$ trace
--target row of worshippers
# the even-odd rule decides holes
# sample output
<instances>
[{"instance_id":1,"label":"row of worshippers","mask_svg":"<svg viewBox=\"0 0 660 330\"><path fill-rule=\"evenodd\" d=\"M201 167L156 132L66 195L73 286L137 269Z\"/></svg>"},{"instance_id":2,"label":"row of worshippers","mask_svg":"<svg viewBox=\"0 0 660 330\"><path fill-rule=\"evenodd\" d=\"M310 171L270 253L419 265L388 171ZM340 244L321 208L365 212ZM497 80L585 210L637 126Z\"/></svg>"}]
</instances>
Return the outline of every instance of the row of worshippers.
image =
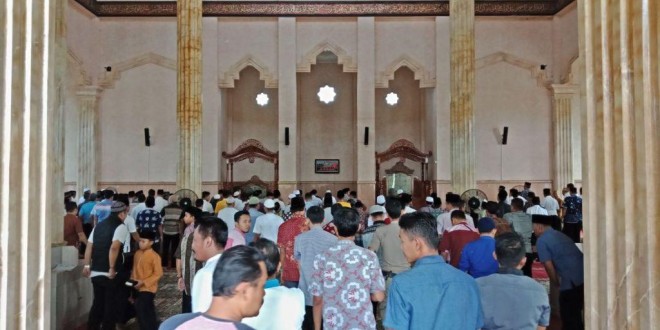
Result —
<instances>
[{"instance_id":1,"label":"row of worshippers","mask_svg":"<svg viewBox=\"0 0 660 330\"><path fill-rule=\"evenodd\" d=\"M198 261L192 260L196 258L190 258L192 250L191 245L192 238L186 244L182 243L177 250L178 252L177 267L177 271L181 278L179 285L184 292L184 305L185 307L186 300L190 301L191 297L191 291L192 285L190 284L186 285L186 282L190 282L191 276L191 269L194 276L194 269L199 269L201 266ZM234 244L231 241L232 231L230 231L229 238L229 244L225 244L225 249L233 245L237 245L244 244L253 240L254 239L246 239L246 232L252 231L254 234L254 225L256 221L253 221L250 212L242 212L235 217L234 221L236 225L230 221L223 221L229 224L234 225L233 232L234 235L239 241ZM309 209L308 203L303 202L288 211L290 218L301 220L302 217L304 223L305 216L304 209ZM282 279L285 284L289 286L295 286L299 283L295 283L296 281L291 280L287 282L287 277L292 277L289 279L295 279L295 276L286 276L286 260L295 260L290 257L287 259L286 257L287 247L290 248L290 246L287 246L287 242L286 237L281 244L285 253L284 266L284 270L282 275ZM274 241L278 241L277 236L273 237L273 233L274 231L276 236L279 231L278 224L273 225L270 220L268 222L271 228L269 233L264 232L264 237L269 236L267 237ZM378 226L382 225L380 220L381 215L388 214L384 212L371 212L370 221L374 223L374 225ZM268 210L272 210L276 208L270 206L274 206L268 198L263 203L259 203L260 207L264 207ZM191 222L190 218L194 218L187 212L185 212L188 219L187 226L186 226L188 237L192 233ZM390 270L385 270L388 266L383 267L383 274L386 276L392 277L398 274L394 271ZM451 203L458 204L454 199L448 196L448 205L451 209L454 205ZM323 216L319 216L322 222L320 223L328 223L326 213L328 212L323 212ZM439 203L434 200L434 205L429 205L429 207L436 211L439 207ZM247 203L251 206L248 210L256 209L257 203L254 203L255 199L251 199L253 203ZM369 236L372 228L368 228L365 231L365 239ZM379 195L377 202L381 202L378 204L382 204L384 197ZM188 281L183 280L186 274L186 269L185 265L188 265L187 273ZM363 217L360 217L360 227L363 226L364 221ZM361 245L368 247L370 242L361 242ZM375 205L370 211L378 210L379 205ZM440 228L443 219L438 219L438 228ZM256 236L258 240L260 233L260 231L257 226L257 228ZM392 220L388 218L386 219L382 223L388 223ZM343 201L344 197L339 194L338 193L338 197L341 197L339 201ZM191 213L196 213L195 208L190 208ZM286 207L290 209L293 204L293 198L291 205ZM180 259L183 254L184 260L182 263ZM351 204L350 203L345 204L341 206L348 206ZM387 213L395 213L395 211L389 210L391 211ZM384 311L384 304L380 306ZM199 203L197 203L200 208L203 206ZM205 213L199 213L198 217ZM382 266L384 260L380 260ZM237 209L235 214L240 213ZM190 310L185 308L183 310L185 311ZM299 197L297 201L302 201ZM153 208L150 204L148 208ZM132 234L135 234L135 230L133 230ZM309 322L308 317L305 321ZM253 224L250 227L250 221ZM295 198L295 196L291 196L289 197ZM228 203L232 200L227 200ZM296 221L293 221L292 223L296 223ZM184 239L186 237L184 232ZM244 225L248 222L247 226ZM297 217L293 217L294 214ZM131 218L128 215L127 218ZM295 193L291 195L296 195ZM110 200L112 197L110 195ZM403 196L405 201L405 196ZM376 219L371 219L372 217ZM184 218L184 223L186 220ZM302 221L297 221L299 223ZM302 212L302 214L299 213ZM275 228L275 230L272 229ZM384 263L387 264L387 262Z\"/></svg>"},{"instance_id":2,"label":"row of worshippers","mask_svg":"<svg viewBox=\"0 0 660 330\"><path fill-rule=\"evenodd\" d=\"M499 265L499 272L476 279L446 263L438 254L437 219L426 212L408 213L382 227L376 235L377 239L392 239L385 232L397 232L398 247L409 268L396 274L387 273L381 266L384 260L379 260L380 247L373 251L357 246L354 242L361 221L357 210L343 207L334 213L334 222L338 236L330 236L320 226L323 221L322 210L317 207L309 208L306 219L302 214L305 202L297 197L292 204L294 214L291 228L285 228L282 233L300 231L294 238L292 261L299 264L297 289L291 267L287 275L286 240L278 244L262 238L252 243L256 250L239 245L226 249L229 231L225 223L208 216L193 220L192 247L195 261L203 261L204 265L194 276L192 282L193 313L174 316L161 325L161 329L233 328L240 329L293 329L306 328L307 314L311 308L313 327L331 329L375 329L377 324L372 301L385 301L383 326L394 329L429 329L443 327L454 329L498 328L535 329L548 325L550 312L547 293L541 285L522 274L521 269L525 263L525 239L517 233L505 233L495 238L495 255ZM241 278L240 263L227 261L238 251L252 255L254 273L248 279ZM540 236L553 235L547 217L539 216L533 225ZM395 215L399 203L394 200L386 202L386 207ZM485 219L481 230L494 226L494 220ZM548 241L548 250L556 254L557 244ZM563 268L558 266L560 276L564 279ZM311 304L307 303L307 296L311 297ZM278 279L279 269L284 273ZM563 265L560 260L550 260ZM237 276L229 276L229 270ZM284 250L283 260L279 253Z\"/></svg>"}]
</instances>

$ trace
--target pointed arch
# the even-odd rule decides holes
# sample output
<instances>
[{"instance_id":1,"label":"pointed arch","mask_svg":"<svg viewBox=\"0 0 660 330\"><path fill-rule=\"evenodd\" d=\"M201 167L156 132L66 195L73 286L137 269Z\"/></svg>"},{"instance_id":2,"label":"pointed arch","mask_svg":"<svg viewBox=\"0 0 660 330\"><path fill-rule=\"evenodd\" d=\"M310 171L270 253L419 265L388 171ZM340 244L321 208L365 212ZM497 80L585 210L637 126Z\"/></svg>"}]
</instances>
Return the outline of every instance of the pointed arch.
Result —
<instances>
[{"instance_id":1,"label":"pointed arch","mask_svg":"<svg viewBox=\"0 0 660 330\"><path fill-rule=\"evenodd\" d=\"M420 84L420 88L426 88L435 87L435 79L423 65L408 55L404 55L399 58L388 65L384 71L379 74L376 80L376 88L389 88L389 81L394 79L395 72L402 67L406 67L413 71L415 80L419 80Z\"/></svg>"},{"instance_id":2,"label":"pointed arch","mask_svg":"<svg viewBox=\"0 0 660 330\"><path fill-rule=\"evenodd\" d=\"M114 88L115 83L120 79L123 72L148 64L153 64L175 71L177 66L175 60L163 56L152 52L149 52L123 61L111 64L112 70L111 72L105 72L99 79L99 86L103 89L109 89Z\"/></svg>"},{"instance_id":3,"label":"pointed arch","mask_svg":"<svg viewBox=\"0 0 660 330\"><path fill-rule=\"evenodd\" d=\"M350 57L344 49L337 45L327 40L320 43L305 54L297 65L297 72L311 72L311 65L316 64L317 58L318 55L325 51L330 51L338 57L338 64L342 65L343 72L357 72L357 65L354 60Z\"/></svg>"},{"instance_id":4,"label":"pointed arch","mask_svg":"<svg viewBox=\"0 0 660 330\"><path fill-rule=\"evenodd\" d=\"M219 88L235 88L235 80L240 79L240 72L247 67L250 66L256 69L259 73L259 79L265 81L265 88L277 88L278 82L276 76L270 71L268 67L251 55L247 55L229 68L227 70L221 77L219 81Z\"/></svg>"},{"instance_id":5,"label":"pointed arch","mask_svg":"<svg viewBox=\"0 0 660 330\"><path fill-rule=\"evenodd\" d=\"M476 60L476 69L478 70L488 66L496 64L501 62L505 62L509 64L529 71L532 78L536 79L538 86L550 88L551 81L549 80L545 71L540 69L541 63L536 62L518 57L512 54L504 52L496 52Z\"/></svg>"}]
</instances>

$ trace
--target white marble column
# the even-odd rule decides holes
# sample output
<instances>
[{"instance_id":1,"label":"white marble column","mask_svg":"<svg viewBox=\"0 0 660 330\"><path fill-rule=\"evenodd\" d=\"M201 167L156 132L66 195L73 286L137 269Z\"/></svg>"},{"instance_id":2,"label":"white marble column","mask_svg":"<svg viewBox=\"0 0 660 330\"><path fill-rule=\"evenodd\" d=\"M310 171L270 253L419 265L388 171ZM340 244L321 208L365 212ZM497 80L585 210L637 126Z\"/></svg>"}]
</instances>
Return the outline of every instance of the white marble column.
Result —
<instances>
[{"instance_id":1,"label":"white marble column","mask_svg":"<svg viewBox=\"0 0 660 330\"><path fill-rule=\"evenodd\" d=\"M77 191L82 194L84 188L88 188L93 192L97 190L97 166L96 161L97 145L98 103L102 89L95 86L87 86L76 93L78 100L79 109L78 116L78 168Z\"/></svg>"},{"instance_id":2,"label":"white marble column","mask_svg":"<svg viewBox=\"0 0 660 330\"><path fill-rule=\"evenodd\" d=\"M0 22L4 35L0 44L0 140L0 329L46 329L50 327L50 272L51 231L55 239L61 236L62 194L61 187L56 191L58 183L63 181L61 155L63 150L61 125L62 76L65 68L55 66L62 63L62 45L55 44L63 40L64 1L34 1L2 0L0 4ZM40 203L29 203L27 196L31 196Z\"/></svg>"},{"instance_id":3,"label":"white marble column","mask_svg":"<svg viewBox=\"0 0 660 330\"><path fill-rule=\"evenodd\" d=\"M298 139L297 134L298 130L297 119L297 73L296 69L297 65L296 60L297 56L296 51L296 19L292 17L282 17L278 19L278 101L279 107L278 111L279 121L278 137L279 145L279 187L283 194L285 196L298 187ZM287 127L289 131L289 145L285 145L285 131Z\"/></svg>"},{"instance_id":4,"label":"white marble column","mask_svg":"<svg viewBox=\"0 0 660 330\"><path fill-rule=\"evenodd\" d=\"M574 158L572 135L574 129L580 129L573 126L572 119L574 98L579 95L579 86L575 85L560 85L552 84L553 98L553 124L554 166L554 172L553 181L555 190L564 188L569 183L574 183L574 173L573 168Z\"/></svg>"},{"instance_id":5,"label":"white marble column","mask_svg":"<svg viewBox=\"0 0 660 330\"><path fill-rule=\"evenodd\" d=\"M585 316L587 329L657 329L660 322L660 208L660 2L645 0L611 1L606 0L578 1L580 37L580 56L584 61L585 74L581 80L583 96L582 123L583 185L585 236Z\"/></svg>"},{"instance_id":6,"label":"white marble column","mask_svg":"<svg viewBox=\"0 0 660 330\"><path fill-rule=\"evenodd\" d=\"M201 195L202 187L201 177L202 149L202 7L202 0L177 0L177 82L178 86L177 109L177 119L179 126L179 156L177 172L177 189L190 189Z\"/></svg>"},{"instance_id":7,"label":"white marble column","mask_svg":"<svg viewBox=\"0 0 660 330\"><path fill-rule=\"evenodd\" d=\"M375 179L375 138L376 134L375 127L375 77L376 73L375 64L375 17L359 17L357 23L358 50L357 63L358 72L357 73L357 147L357 191L359 198L368 205L374 204L375 199L375 188L376 184ZM364 145L364 137L365 127L369 127L368 145Z\"/></svg>"},{"instance_id":8,"label":"white marble column","mask_svg":"<svg viewBox=\"0 0 660 330\"><path fill-rule=\"evenodd\" d=\"M474 22L474 0L450 0L450 57L451 120L451 155L452 189L459 194L468 189L476 188L475 170L476 166L475 155L475 144L473 99L475 91L475 45Z\"/></svg>"}]
</instances>

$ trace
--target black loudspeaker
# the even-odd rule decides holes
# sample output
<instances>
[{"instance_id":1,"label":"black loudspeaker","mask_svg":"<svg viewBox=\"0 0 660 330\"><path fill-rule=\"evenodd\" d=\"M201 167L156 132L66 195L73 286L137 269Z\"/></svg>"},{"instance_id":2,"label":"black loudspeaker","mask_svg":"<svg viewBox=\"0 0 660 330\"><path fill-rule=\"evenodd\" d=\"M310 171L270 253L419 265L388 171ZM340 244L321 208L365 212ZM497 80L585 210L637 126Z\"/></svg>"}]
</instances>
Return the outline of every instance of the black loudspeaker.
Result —
<instances>
[{"instance_id":1,"label":"black loudspeaker","mask_svg":"<svg viewBox=\"0 0 660 330\"><path fill-rule=\"evenodd\" d=\"M369 127L365 127L364 132L364 145L368 145L369 143Z\"/></svg>"},{"instance_id":2,"label":"black loudspeaker","mask_svg":"<svg viewBox=\"0 0 660 330\"><path fill-rule=\"evenodd\" d=\"M505 126L503 130L502 141L502 145L506 145L508 140L508 127Z\"/></svg>"},{"instance_id":3,"label":"black loudspeaker","mask_svg":"<svg viewBox=\"0 0 660 330\"><path fill-rule=\"evenodd\" d=\"M287 147L290 143L289 134L289 128L287 127L285 127L285 144Z\"/></svg>"},{"instance_id":4,"label":"black loudspeaker","mask_svg":"<svg viewBox=\"0 0 660 330\"><path fill-rule=\"evenodd\" d=\"M150 141L150 137L149 128L144 128L144 132L145 144L148 148L151 144Z\"/></svg>"}]
</instances>

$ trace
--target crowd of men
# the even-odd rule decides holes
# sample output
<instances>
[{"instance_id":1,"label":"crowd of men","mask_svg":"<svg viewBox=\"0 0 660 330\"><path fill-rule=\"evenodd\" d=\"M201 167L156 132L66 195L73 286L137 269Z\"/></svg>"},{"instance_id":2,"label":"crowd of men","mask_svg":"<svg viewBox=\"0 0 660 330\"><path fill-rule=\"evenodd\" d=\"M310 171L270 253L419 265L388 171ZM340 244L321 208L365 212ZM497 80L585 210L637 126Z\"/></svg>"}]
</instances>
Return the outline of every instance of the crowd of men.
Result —
<instances>
[{"instance_id":1,"label":"crowd of men","mask_svg":"<svg viewBox=\"0 0 660 330\"><path fill-rule=\"evenodd\" d=\"M376 198L375 204L367 208L349 188L319 196L315 189L303 194L300 190L293 191L285 202L279 192L224 190L213 196L204 191L200 199L179 198L162 190L121 194L108 190L95 193L87 191L77 202L73 193L65 194L65 238L68 244L79 247L84 263L83 274L91 278L95 296L88 320L88 329L114 329L135 316L141 329L377 329L543 329L550 324L551 307L547 289L531 277L534 260L542 264L552 285L559 288L559 313L563 329L583 329L583 254L575 243L581 242L582 200L574 185L569 185L564 196L553 196L549 188L543 190L543 199L530 190L532 184L526 183L522 191L500 187L496 201L465 200L453 193L445 194L445 205L435 193L427 197L419 210L414 209L412 196L400 190ZM176 271L178 288L181 292L181 313L160 323L154 304L163 270Z\"/></svg>"}]
</instances>

